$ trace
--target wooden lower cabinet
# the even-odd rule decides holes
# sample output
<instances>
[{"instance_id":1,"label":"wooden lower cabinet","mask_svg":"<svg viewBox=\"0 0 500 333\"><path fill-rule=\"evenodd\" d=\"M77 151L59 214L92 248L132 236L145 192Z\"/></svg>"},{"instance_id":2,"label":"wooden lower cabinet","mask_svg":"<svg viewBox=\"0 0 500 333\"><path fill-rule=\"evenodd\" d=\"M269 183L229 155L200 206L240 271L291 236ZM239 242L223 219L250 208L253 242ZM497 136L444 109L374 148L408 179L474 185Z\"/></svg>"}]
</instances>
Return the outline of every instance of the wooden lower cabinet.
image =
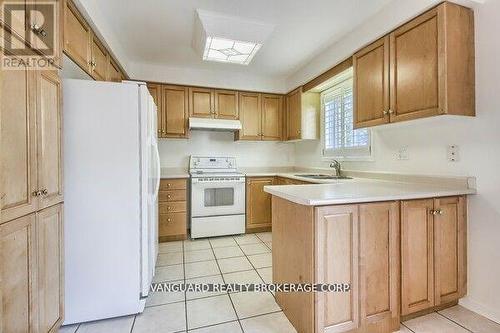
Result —
<instances>
[{"instance_id":1,"label":"wooden lower cabinet","mask_svg":"<svg viewBox=\"0 0 500 333\"><path fill-rule=\"evenodd\" d=\"M60 204L45 209L37 213L36 217L37 251L37 299L38 308L39 332L56 332L63 320L64 287L63 240L63 206Z\"/></svg>"},{"instance_id":2,"label":"wooden lower cabinet","mask_svg":"<svg viewBox=\"0 0 500 333\"><path fill-rule=\"evenodd\" d=\"M270 231L272 226L271 213L271 195L265 192L264 191L264 186L275 185L275 177L248 177L246 181L246 232L248 233L255 232Z\"/></svg>"},{"instance_id":3,"label":"wooden lower cabinet","mask_svg":"<svg viewBox=\"0 0 500 333\"><path fill-rule=\"evenodd\" d=\"M429 310L435 307L455 302L466 294L466 202L465 197L449 197L423 200L403 201L401 211L401 263L402 271L401 290L401 312L403 316Z\"/></svg>"},{"instance_id":4,"label":"wooden lower cabinet","mask_svg":"<svg viewBox=\"0 0 500 333\"><path fill-rule=\"evenodd\" d=\"M0 256L2 265L0 267L0 311L0 332L24 332L56 332L63 320L63 246L62 203L41 211L0 225Z\"/></svg>"},{"instance_id":5,"label":"wooden lower cabinet","mask_svg":"<svg viewBox=\"0 0 500 333\"><path fill-rule=\"evenodd\" d=\"M30 332L37 332L36 325L36 310L35 305L37 284L36 283L36 252L35 213L0 225L0 314L0 332L17 332L21 333Z\"/></svg>"},{"instance_id":6,"label":"wooden lower cabinet","mask_svg":"<svg viewBox=\"0 0 500 333\"><path fill-rule=\"evenodd\" d=\"M187 237L187 179L163 179L160 183L160 189L158 198L159 204L159 241L163 242L186 239Z\"/></svg>"},{"instance_id":7,"label":"wooden lower cabinet","mask_svg":"<svg viewBox=\"0 0 500 333\"><path fill-rule=\"evenodd\" d=\"M317 310L316 319L316 332L389 332L399 330L399 202L384 202L370 204L322 207L316 209L317 222L316 229L316 261L319 263L316 268L316 283L348 283L352 286L349 292L335 293L316 293Z\"/></svg>"}]
</instances>

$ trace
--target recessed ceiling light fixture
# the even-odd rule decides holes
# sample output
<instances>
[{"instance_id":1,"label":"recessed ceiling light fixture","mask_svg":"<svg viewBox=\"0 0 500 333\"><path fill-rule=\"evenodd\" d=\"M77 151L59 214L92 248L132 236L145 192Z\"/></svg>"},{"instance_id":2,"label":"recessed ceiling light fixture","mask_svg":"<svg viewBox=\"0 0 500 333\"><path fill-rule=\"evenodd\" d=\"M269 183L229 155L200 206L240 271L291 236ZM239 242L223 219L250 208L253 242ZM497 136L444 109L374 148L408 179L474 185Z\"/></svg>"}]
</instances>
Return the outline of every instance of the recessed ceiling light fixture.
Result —
<instances>
[{"instance_id":1,"label":"recessed ceiling light fixture","mask_svg":"<svg viewBox=\"0 0 500 333\"><path fill-rule=\"evenodd\" d=\"M193 47L201 53L203 60L244 65L248 65L262 46L263 43L274 29L274 25L253 21L246 19L207 11L198 9L195 24L193 39Z\"/></svg>"},{"instance_id":2,"label":"recessed ceiling light fixture","mask_svg":"<svg viewBox=\"0 0 500 333\"><path fill-rule=\"evenodd\" d=\"M207 37L203 56L203 60L212 61L233 63L247 65L251 62L252 59L260 48L261 44L250 42L246 42L214 37Z\"/></svg>"}]
</instances>

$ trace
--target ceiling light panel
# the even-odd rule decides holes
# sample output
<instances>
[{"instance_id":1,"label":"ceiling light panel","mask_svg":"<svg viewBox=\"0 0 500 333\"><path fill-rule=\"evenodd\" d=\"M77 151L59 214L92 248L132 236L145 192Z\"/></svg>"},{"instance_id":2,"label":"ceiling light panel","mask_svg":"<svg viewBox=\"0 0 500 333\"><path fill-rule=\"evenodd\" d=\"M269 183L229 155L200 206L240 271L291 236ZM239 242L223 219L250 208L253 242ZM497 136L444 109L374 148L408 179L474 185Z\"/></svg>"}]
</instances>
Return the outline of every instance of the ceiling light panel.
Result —
<instances>
[{"instance_id":1,"label":"ceiling light panel","mask_svg":"<svg viewBox=\"0 0 500 333\"><path fill-rule=\"evenodd\" d=\"M249 42L239 41L210 36L206 38L203 60L248 65L257 52L260 48L261 44Z\"/></svg>"}]
</instances>

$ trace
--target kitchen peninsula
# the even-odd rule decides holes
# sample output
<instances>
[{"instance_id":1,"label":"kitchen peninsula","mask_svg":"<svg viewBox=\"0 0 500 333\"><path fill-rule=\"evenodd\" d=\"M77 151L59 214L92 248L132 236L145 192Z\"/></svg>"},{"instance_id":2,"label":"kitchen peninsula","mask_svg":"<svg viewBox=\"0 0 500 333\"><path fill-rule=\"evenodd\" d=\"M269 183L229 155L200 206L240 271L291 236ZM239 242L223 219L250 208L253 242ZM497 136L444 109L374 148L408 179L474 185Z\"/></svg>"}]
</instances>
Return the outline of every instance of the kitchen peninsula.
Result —
<instances>
[{"instance_id":1,"label":"kitchen peninsula","mask_svg":"<svg viewBox=\"0 0 500 333\"><path fill-rule=\"evenodd\" d=\"M273 283L350 283L350 292L338 293L276 293L276 300L298 332L353 332L387 333L399 330L400 321L455 304L466 294L467 271L466 266L467 195L474 194L476 189L469 187L466 179L460 184L432 182L415 183L365 179L355 179L326 184L283 186L266 186L264 190L272 195L273 265Z\"/></svg>"}]
</instances>

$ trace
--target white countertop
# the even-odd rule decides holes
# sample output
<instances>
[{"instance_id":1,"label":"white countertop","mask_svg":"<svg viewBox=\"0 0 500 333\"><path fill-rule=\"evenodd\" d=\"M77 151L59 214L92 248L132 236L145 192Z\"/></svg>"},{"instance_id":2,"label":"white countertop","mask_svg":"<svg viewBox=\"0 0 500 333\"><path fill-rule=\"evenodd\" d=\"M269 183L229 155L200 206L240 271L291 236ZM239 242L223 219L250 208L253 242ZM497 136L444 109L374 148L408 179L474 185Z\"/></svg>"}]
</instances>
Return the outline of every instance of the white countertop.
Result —
<instances>
[{"instance_id":1,"label":"white countertop","mask_svg":"<svg viewBox=\"0 0 500 333\"><path fill-rule=\"evenodd\" d=\"M410 183L368 179L357 178L350 180L344 180L332 181L328 184L294 185L276 186L265 186L264 190L273 195L301 205L314 206L318 206L370 202L417 199L461 195L476 194L476 189L459 186L448 186L429 184Z\"/></svg>"}]
</instances>

